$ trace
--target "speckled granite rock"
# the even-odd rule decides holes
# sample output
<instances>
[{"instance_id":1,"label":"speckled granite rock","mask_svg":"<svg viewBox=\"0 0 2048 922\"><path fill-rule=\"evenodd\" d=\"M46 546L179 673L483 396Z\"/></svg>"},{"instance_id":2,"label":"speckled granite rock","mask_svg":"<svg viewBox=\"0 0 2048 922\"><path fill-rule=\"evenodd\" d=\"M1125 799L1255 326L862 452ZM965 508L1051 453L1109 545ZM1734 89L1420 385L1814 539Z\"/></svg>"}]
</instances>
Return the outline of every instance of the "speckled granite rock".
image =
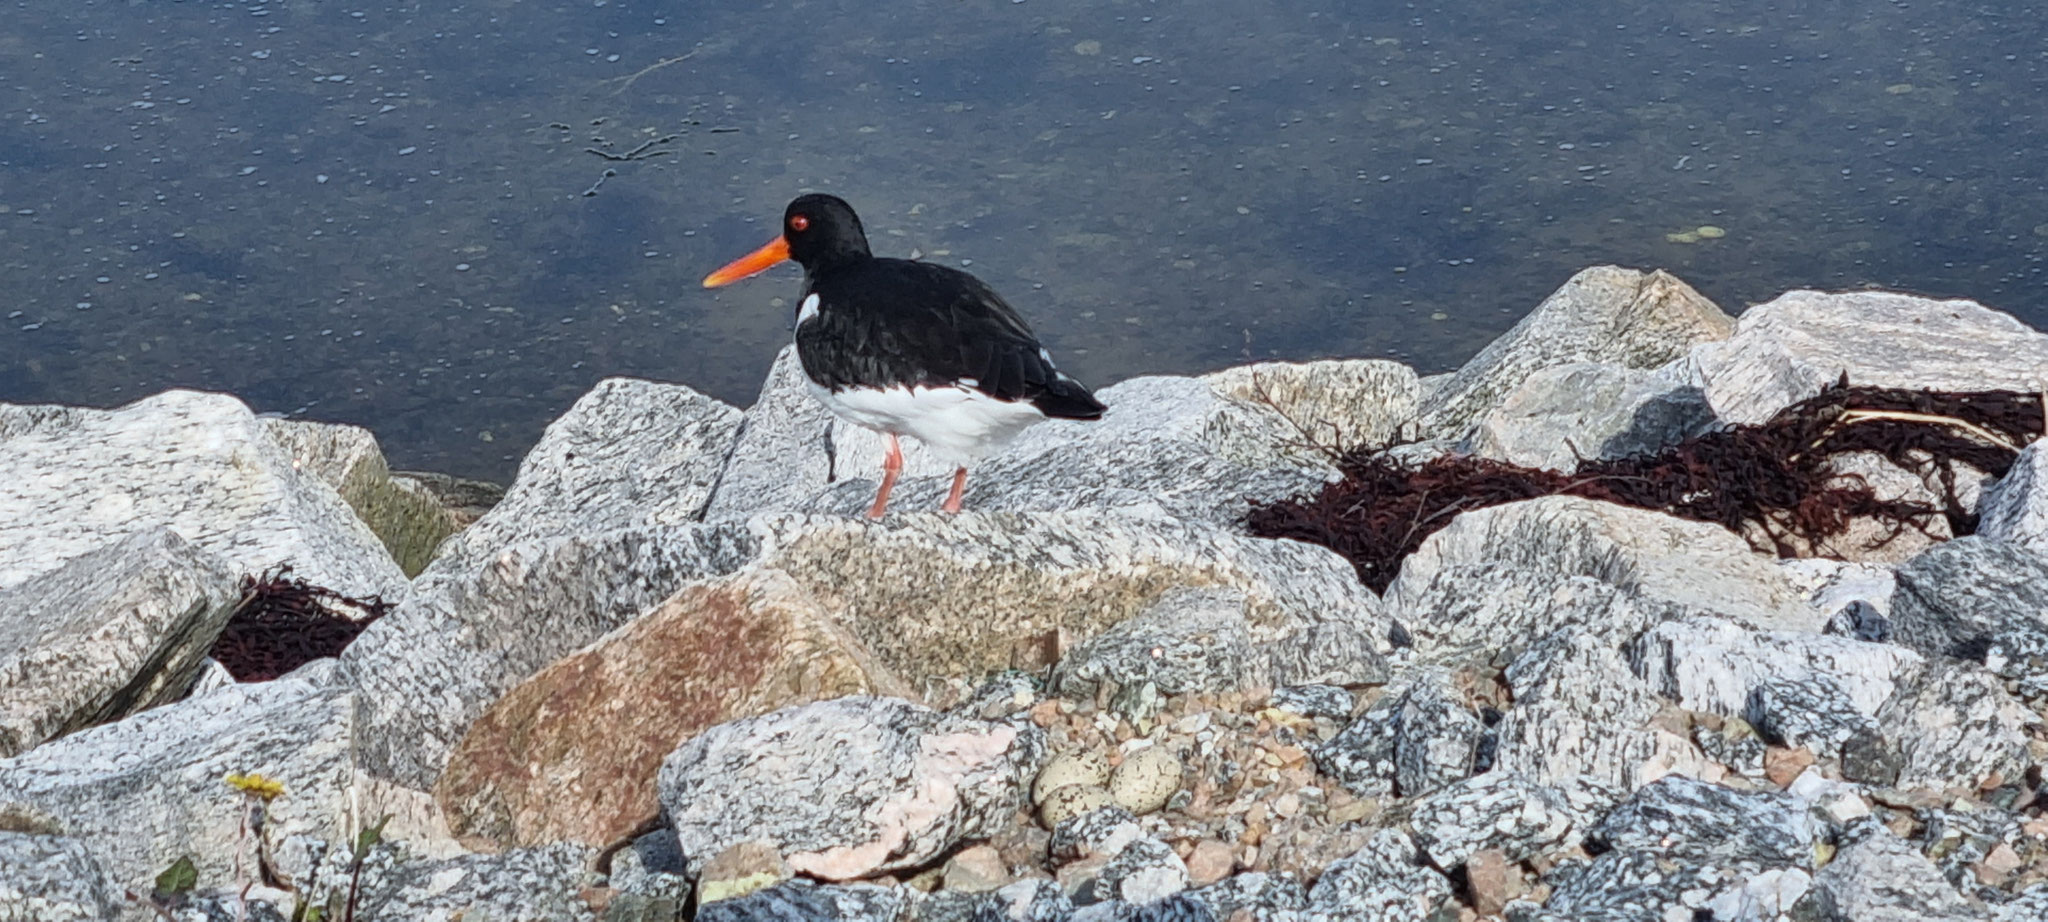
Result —
<instances>
[{"instance_id":1,"label":"speckled granite rock","mask_svg":"<svg viewBox=\"0 0 2048 922\"><path fill-rule=\"evenodd\" d=\"M1484 727L1452 683L1450 672L1437 667L1415 672L1311 754L1320 770L1358 796L1379 796L1394 792L1405 797L1425 794L1469 776Z\"/></svg>"},{"instance_id":2,"label":"speckled granite rock","mask_svg":"<svg viewBox=\"0 0 2048 922\"><path fill-rule=\"evenodd\" d=\"M438 498L394 479L377 439L368 429L345 424L266 418L261 421L267 434L284 448L296 468L330 485L379 539L406 575L417 575L430 561L441 542L464 525Z\"/></svg>"},{"instance_id":3,"label":"speckled granite rock","mask_svg":"<svg viewBox=\"0 0 2048 922\"><path fill-rule=\"evenodd\" d=\"M1229 919L1240 910L1250 913L1253 919L1285 919L1291 917L1283 914L1307 908L1307 893L1301 882L1289 875L1251 871L1236 874L1194 892L1194 896L1209 906L1212 914L1219 920Z\"/></svg>"},{"instance_id":4,"label":"speckled granite rock","mask_svg":"<svg viewBox=\"0 0 2048 922\"><path fill-rule=\"evenodd\" d=\"M1593 828L1593 839L1610 850L1655 853L1670 859L1697 861L1723 867L1740 866L1813 868L1815 842L1822 829L1794 797L1774 791L1741 791L1671 774L1635 791Z\"/></svg>"},{"instance_id":5,"label":"speckled granite rock","mask_svg":"<svg viewBox=\"0 0 2048 922\"><path fill-rule=\"evenodd\" d=\"M1898 590L1894 597L1891 616L1893 641L1926 653L1960 657L1981 662L1987 645L1995 635L2039 635L2048 639L2048 558L2016 546L1973 536L1951 541L1918 555L1897 569Z\"/></svg>"},{"instance_id":6,"label":"speckled granite rock","mask_svg":"<svg viewBox=\"0 0 2048 922\"><path fill-rule=\"evenodd\" d=\"M1734 922L1738 920L1777 920L1792 912L1812 887L1812 877L1799 868L1719 868L1697 862L1675 861L1653 851L1612 851L1588 861L1564 863L1544 878L1554 891L1542 906L1526 902L1510 904L1505 917L1511 922L1600 922L1629 920Z\"/></svg>"},{"instance_id":7,"label":"speckled granite rock","mask_svg":"<svg viewBox=\"0 0 2048 922\"><path fill-rule=\"evenodd\" d=\"M1678 279L1660 270L1648 273L1608 265L1580 271L1506 333L1484 348L1451 378L1431 388L1421 407L1424 433L1459 439L1504 397L1539 369L1571 363L1608 363L1627 368L1655 368L1682 356L1690 345L1726 339L1735 324L1719 308Z\"/></svg>"},{"instance_id":8,"label":"speckled granite rock","mask_svg":"<svg viewBox=\"0 0 2048 922\"><path fill-rule=\"evenodd\" d=\"M1767 679L1753 686L1743 716L1769 741L1787 746L1804 746L1823 758L1838 758L1848 740L1877 732L1874 708L1867 712L1858 707L1851 692L1833 678L1825 675L1809 675L1795 678Z\"/></svg>"},{"instance_id":9,"label":"speckled granite rock","mask_svg":"<svg viewBox=\"0 0 2048 922\"><path fill-rule=\"evenodd\" d=\"M1056 883L1044 878L1031 878L1009 884L981 898L972 922L1066 922L1073 910L1072 902Z\"/></svg>"},{"instance_id":10,"label":"speckled granite rock","mask_svg":"<svg viewBox=\"0 0 2048 922\"><path fill-rule=\"evenodd\" d=\"M1483 416L1468 441L1470 453L1523 466L1571 472L1584 460L1608 459L1655 452L1707 430L1716 422L1701 389L1683 379L1683 363L1649 371L1599 363L1573 363L1538 369L1503 397L1502 401Z\"/></svg>"},{"instance_id":11,"label":"speckled granite rock","mask_svg":"<svg viewBox=\"0 0 2048 922\"><path fill-rule=\"evenodd\" d=\"M1780 409L1814 395L1846 374L1854 385L1958 391L1993 389L2038 390L2048 361L2048 337L2008 315L1968 300L1939 300L1883 291L1828 293L1797 289L1744 311L1727 340L1695 347L1688 360L1699 365L1710 402L1721 420L1750 425L1766 421Z\"/></svg>"},{"instance_id":12,"label":"speckled granite rock","mask_svg":"<svg viewBox=\"0 0 2048 922\"><path fill-rule=\"evenodd\" d=\"M1986 539L2013 544L2048 557L2048 440L2038 440L2024 449L2005 477L1986 489L1980 500L1978 535Z\"/></svg>"},{"instance_id":13,"label":"speckled granite rock","mask_svg":"<svg viewBox=\"0 0 2048 922\"><path fill-rule=\"evenodd\" d=\"M1125 687L1151 682L1162 695L1232 691L1269 686L1271 678L1263 658L1256 658L1244 612L1246 600L1241 593L1224 589L1182 589L1169 591L1144 611L1077 644L1061 659L1052 681L1061 694L1073 698L1090 698L1104 679Z\"/></svg>"},{"instance_id":14,"label":"speckled granite rock","mask_svg":"<svg viewBox=\"0 0 2048 922\"><path fill-rule=\"evenodd\" d=\"M120 888L109 881L100 866L79 840L60 836L36 835L0 830L0 920L27 922L116 922L121 916Z\"/></svg>"},{"instance_id":15,"label":"speckled granite rock","mask_svg":"<svg viewBox=\"0 0 2048 922\"><path fill-rule=\"evenodd\" d=\"M2027 739L2024 728L2035 719L2006 692L2002 681L1978 666L1934 660L1912 682L1903 683L1875 714L1879 738L1870 745L1881 753L1875 761L1866 753L1859 763L1883 765L1883 774L1875 777L1859 776L1856 780L1897 787L1942 790L1953 787L1972 788L1994 775L2007 780L2016 778L2026 763Z\"/></svg>"},{"instance_id":16,"label":"speckled granite rock","mask_svg":"<svg viewBox=\"0 0 2048 922\"><path fill-rule=\"evenodd\" d=\"M772 515L752 519L747 526L760 543L759 564L782 570L818 597L843 604L850 633L903 677L985 675L1012 668L1035 669L1051 665L1047 640L1062 630L1070 640L1090 637L1151 607L1172 589L1205 588L1233 590L1248 599L1242 612L1252 643L1265 645L1326 622L1383 638L1386 623L1378 598L1359 583L1350 565L1330 550L1302 543L1251 538L1212 525L1109 511L1008 513L971 511L955 516L927 513L898 515L878 524L837 516Z\"/></svg>"},{"instance_id":17,"label":"speckled granite rock","mask_svg":"<svg viewBox=\"0 0 2048 922\"><path fill-rule=\"evenodd\" d=\"M1731 717L1747 717L1754 691L1767 681L1827 680L1846 693L1848 702L1860 713L1873 716L1901 680L1912 676L1923 660L1909 649L1799 631L1755 631L1721 618L1694 617L1657 624L1629 646L1631 668L1661 695L1689 709Z\"/></svg>"},{"instance_id":18,"label":"speckled granite rock","mask_svg":"<svg viewBox=\"0 0 2048 922\"><path fill-rule=\"evenodd\" d=\"M921 895L906 887L886 887L869 883L821 884L798 878L740 897L711 903L702 907L696 917L699 922L898 922Z\"/></svg>"},{"instance_id":19,"label":"speckled granite rock","mask_svg":"<svg viewBox=\"0 0 2048 922\"><path fill-rule=\"evenodd\" d=\"M1125 380L1095 393L1109 409L1101 421L1047 421L1025 430L1008 448L971 469L963 503L967 509L983 511L1054 511L1105 509L1235 526L1250 499L1271 500L1314 490L1337 475L1326 459L1288 446L1302 437L1273 409L1225 397L1198 378L1142 377ZM879 476L882 440L864 429L834 424L832 442L839 479L795 507L805 512L856 515L868 508ZM922 475L906 444L906 471L891 498L892 513L920 513L935 510L950 488L951 470Z\"/></svg>"},{"instance_id":20,"label":"speckled granite rock","mask_svg":"<svg viewBox=\"0 0 2048 922\"><path fill-rule=\"evenodd\" d=\"M12 586L131 534L167 527L225 560L236 574L257 572L288 561L299 579L349 595L402 598L408 580L378 539L331 487L294 468L291 458L244 403L227 395L173 390L112 410L67 409L57 413L35 413L32 408L8 407L0 453L0 588Z\"/></svg>"},{"instance_id":21,"label":"speckled granite rock","mask_svg":"<svg viewBox=\"0 0 2048 922\"><path fill-rule=\"evenodd\" d=\"M0 757L15 756L49 739L158 705L183 695L239 598L236 577L216 555L191 544L166 528L137 532L0 592Z\"/></svg>"},{"instance_id":22,"label":"speckled granite rock","mask_svg":"<svg viewBox=\"0 0 2048 922\"><path fill-rule=\"evenodd\" d=\"M1140 837L1118 851L1094 882L1094 893L1098 900L1116 900L1134 906L1141 906L1169 898L1186 890L1189 881L1187 867L1171 846L1151 837Z\"/></svg>"},{"instance_id":23,"label":"speckled granite rock","mask_svg":"<svg viewBox=\"0 0 2048 922\"><path fill-rule=\"evenodd\" d=\"M1554 608L1541 594L1572 576L1587 576L1626 591L1639 606L1661 614L1695 612L1737 617L1766 628L1817 630L1826 618L1806 604L1805 592L1768 558L1753 551L1737 535L1715 526L1593 500L1558 496L1511 503L1460 513L1447 527L1431 535L1405 561L1385 597L1391 612L1414 636L1418 654L1452 656L1474 649L1517 651L1560 624L1530 610L1531 602ZM1473 592L1525 580L1531 590L1478 607L1467 601Z\"/></svg>"},{"instance_id":24,"label":"speckled granite rock","mask_svg":"<svg viewBox=\"0 0 2048 922\"><path fill-rule=\"evenodd\" d=\"M332 661L271 682L231 686L207 696L153 709L118 722L72 734L0 763L0 814L16 811L47 817L60 833L76 837L100 859L113 881L124 886L144 886L179 857L191 856L203 881L231 880L241 814L240 798L221 781L226 774L256 772L283 782L288 794L270 805L267 825L278 870L289 879L308 872L313 860L306 849L312 842L342 840L351 808L351 700L347 689L332 678Z\"/></svg>"},{"instance_id":25,"label":"speckled granite rock","mask_svg":"<svg viewBox=\"0 0 2048 922\"><path fill-rule=\"evenodd\" d=\"M1820 919L1830 922L1945 922L1984 919L1984 911L1962 896L1924 856L1872 819L1852 827L1831 863L1815 876L1816 904Z\"/></svg>"},{"instance_id":26,"label":"speckled granite rock","mask_svg":"<svg viewBox=\"0 0 2048 922\"><path fill-rule=\"evenodd\" d=\"M1493 771L1521 773L1543 784L1560 785L1581 774L1606 785L1629 791L1673 771L1697 775L1708 770L1706 759L1689 739L1653 723L1664 705L1653 690L1630 672L1611 635L1586 626L1559 630L1527 650L1504 673L1515 699L1496 728L1498 740Z\"/></svg>"},{"instance_id":27,"label":"speckled granite rock","mask_svg":"<svg viewBox=\"0 0 2048 922\"><path fill-rule=\"evenodd\" d=\"M543 848L514 850L496 854L465 855L446 859L396 862L372 884L365 884L358 906L358 918L453 922L487 919L491 922L596 922L597 916L580 896L584 868L592 855L589 849L561 843Z\"/></svg>"},{"instance_id":28,"label":"speckled granite rock","mask_svg":"<svg viewBox=\"0 0 2048 922\"><path fill-rule=\"evenodd\" d=\"M701 519L741 428L741 411L682 386L627 378L604 379L551 424L523 460L513 485L490 512L443 544L430 574L465 573L487 565L501 549L522 543L630 529L653 530L689 524Z\"/></svg>"},{"instance_id":29,"label":"speckled granite rock","mask_svg":"<svg viewBox=\"0 0 2048 922\"><path fill-rule=\"evenodd\" d=\"M1423 865L1412 843L1400 833L1390 830L1377 833L1364 848L1330 865L1309 891L1305 908L1281 917L1289 922L1401 922L1427 918L1452 897L1451 883L1439 872Z\"/></svg>"},{"instance_id":30,"label":"speckled granite rock","mask_svg":"<svg viewBox=\"0 0 2048 922\"><path fill-rule=\"evenodd\" d=\"M360 763L370 774L421 791L430 789L445 765L448 753L491 702L546 666L642 614L694 580L734 572L759 549L743 528L624 529L524 543L497 552L489 563L472 571L445 557L428 568L408 601L364 632L341 656L342 672L360 692Z\"/></svg>"},{"instance_id":31,"label":"speckled granite rock","mask_svg":"<svg viewBox=\"0 0 2048 922\"><path fill-rule=\"evenodd\" d=\"M798 872L829 880L845 880L926 863L962 839L990 835L1010 824L1045 753L1038 730L945 715L896 699L854 697L805 705L720 725L685 743L664 761L659 777L660 798L692 870L730 844L758 838L775 844Z\"/></svg>"},{"instance_id":32,"label":"speckled granite rock","mask_svg":"<svg viewBox=\"0 0 2048 922\"><path fill-rule=\"evenodd\" d=\"M1519 774L1495 771L1469 778L1422 799L1414 806L1410 822L1417 844L1435 867L1453 870L1481 850L1498 849L1511 861L1524 861L1565 851L1579 844L1617 800L1619 794L1584 777L1569 778L1559 785L1542 784Z\"/></svg>"},{"instance_id":33,"label":"speckled granite rock","mask_svg":"<svg viewBox=\"0 0 2048 922\"><path fill-rule=\"evenodd\" d=\"M1384 444L1412 430L1422 393L1420 381L1413 369L1396 361L1366 359L1338 359L1302 362L1262 362L1225 369L1199 377L1224 397L1261 406L1270 406L1291 422L1304 440L1339 448Z\"/></svg>"},{"instance_id":34,"label":"speckled granite rock","mask_svg":"<svg viewBox=\"0 0 2048 922\"><path fill-rule=\"evenodd\" d=\"M685 740L720 722L763 714L783 706L851 694L911 694L910 686L873 661L819 602L778 571L766 568L688 587L647 613L540 671L489 705L454 749L434 791L454 833L475 847L533 846L566 839L600 847L631 831L658 809L653 782L662 759ZM591 717L609 712L635 715L628 727Z\"/></svg>"}]
</instances>

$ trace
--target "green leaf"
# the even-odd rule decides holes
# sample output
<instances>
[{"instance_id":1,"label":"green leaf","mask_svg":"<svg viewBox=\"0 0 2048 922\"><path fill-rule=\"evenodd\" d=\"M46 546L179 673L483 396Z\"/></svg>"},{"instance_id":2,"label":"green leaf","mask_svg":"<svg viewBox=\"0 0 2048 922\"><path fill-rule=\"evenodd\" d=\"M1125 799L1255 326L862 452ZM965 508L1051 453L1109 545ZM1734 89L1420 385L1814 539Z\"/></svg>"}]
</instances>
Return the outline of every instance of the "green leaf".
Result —
<instances>
[{"instance_id":1,"label":"green leaf","mask_svg":"<svg viewBox=\"0 0 2048 922\"><path fill-rule=\"evenodd\" d=\"M391 818L391 814L385 814L374 824L361 830L356 837L352 853L352 858L359 862L366 858L370 850L381 841L382 832L388 822Z\"/></svg>"},{"instance_id":2,"label":"green leaf","mask_svg":"<svg viewBox=\"0 0 2048 922\"><path fill-rule=\"evenodd\" d=\"M154 888L156 892L167 896L183 894L192 891L196 885L197 879L196 867L190 857L186 856L179 859L156 878Z\"/></svg>"},{"instance_id":3,"label":"green leaf","mask_svg":"<svg viewBox=\"0 0 2048 922\"><path fill-rule=\"evenodd\" d=\"M309 906L303 917L302 922L322 922L326 915L324 907L314 906Z\"/></svg>"}]
</instances>

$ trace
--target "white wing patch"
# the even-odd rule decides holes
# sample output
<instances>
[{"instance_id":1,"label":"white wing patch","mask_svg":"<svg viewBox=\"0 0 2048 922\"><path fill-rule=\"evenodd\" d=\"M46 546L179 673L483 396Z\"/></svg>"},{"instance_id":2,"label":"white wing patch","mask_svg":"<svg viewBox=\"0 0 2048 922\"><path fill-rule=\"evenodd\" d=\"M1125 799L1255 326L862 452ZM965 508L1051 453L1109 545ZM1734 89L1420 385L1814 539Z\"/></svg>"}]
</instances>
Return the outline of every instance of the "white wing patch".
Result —
<instances>
[{"instance_id":1,"label":"white wing patch","mask_svg":"<svg viewBox=\"0 0 2048 922\"><path fill-rule=\"evenodd\" d=\"M813 293L806 296L802 302L796 317L796 325L800 326L807 321L818 315L820 302L820 295Z\"/></svg>"}]
</instances>

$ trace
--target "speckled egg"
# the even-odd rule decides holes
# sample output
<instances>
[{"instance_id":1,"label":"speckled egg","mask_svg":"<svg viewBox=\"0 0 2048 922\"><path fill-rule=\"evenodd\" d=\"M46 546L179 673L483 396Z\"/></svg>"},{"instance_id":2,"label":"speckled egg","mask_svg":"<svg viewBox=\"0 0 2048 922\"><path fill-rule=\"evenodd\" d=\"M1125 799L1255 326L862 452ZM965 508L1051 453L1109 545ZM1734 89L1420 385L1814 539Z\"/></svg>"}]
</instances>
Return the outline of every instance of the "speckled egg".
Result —
<instances>
[{"instance_id":1,"label":"speckled egg","mask_svg":"<svg viewBox=\"0 0 2048 922\"><path fill-rule=\"evenodd\" d=\"M1055 754L1044 766L1035 779L1031 794L1033 803L1043 805L1048 794L1061 787L1075 784L1099 787L1106 785L1110 776L1110 766L1102 754L1093 750L1075 749Z\"/></svg>"},{"instance_id":2,"label":"speckled egg","mask_svg":"<svg viewBox=\"0 0 2048 922\"><path fill-rule=\"evenodd\" d=\"M1143 815L1161 809L1180 787L1184 770L1179 757L1166 747L1153 746L1130 753L1111 775L1108 790L1115 803L1136 815Z\"/></svg>"},{"instance_id":3,"label":"speckled egg","mask_svg":"<svg viewBox=\"0 0 2048 922\"><path fill-rule=\"evenodd\" d=\"M1040 804L1039 819L1044 828L1051 829L1068 819L1099 809L1117 805L1110 793L1100 786L1084 784L1068 784L1048 791Z\"/></svg>"}]
</instances>

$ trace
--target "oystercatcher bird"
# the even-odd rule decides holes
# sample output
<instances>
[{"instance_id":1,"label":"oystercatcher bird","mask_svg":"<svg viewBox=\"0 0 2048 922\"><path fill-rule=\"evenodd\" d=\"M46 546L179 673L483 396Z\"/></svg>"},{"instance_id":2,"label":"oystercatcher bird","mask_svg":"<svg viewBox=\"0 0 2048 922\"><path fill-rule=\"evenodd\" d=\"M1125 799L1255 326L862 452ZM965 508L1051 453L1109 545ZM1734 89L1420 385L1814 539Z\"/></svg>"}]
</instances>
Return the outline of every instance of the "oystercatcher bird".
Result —
<instances>
[{"instance_id":1,"label":"oystercatcher bird","mask_svg":"<svg viewBox=\"0 0 2048 922\"><path fill-rule=\"evenodd\" d=\"M873 256L860 220L848 203L828 194L805 194L788 203L777 238L704 278L704 287L718 287L756 274L788 259L805 270L805 287L796 316L795 343L813 394L838 418L888 435L883 478L867 517L880 519L903 464L898 436L917 438L937 457L957 467L943 511L960 512L968 465L995 453L1029 426L1049 418L1095 420L1106 410L1085 387L1058 370L1023 319L989 286L966 272L929 263Z\"/></svg>"}]
</instances>

